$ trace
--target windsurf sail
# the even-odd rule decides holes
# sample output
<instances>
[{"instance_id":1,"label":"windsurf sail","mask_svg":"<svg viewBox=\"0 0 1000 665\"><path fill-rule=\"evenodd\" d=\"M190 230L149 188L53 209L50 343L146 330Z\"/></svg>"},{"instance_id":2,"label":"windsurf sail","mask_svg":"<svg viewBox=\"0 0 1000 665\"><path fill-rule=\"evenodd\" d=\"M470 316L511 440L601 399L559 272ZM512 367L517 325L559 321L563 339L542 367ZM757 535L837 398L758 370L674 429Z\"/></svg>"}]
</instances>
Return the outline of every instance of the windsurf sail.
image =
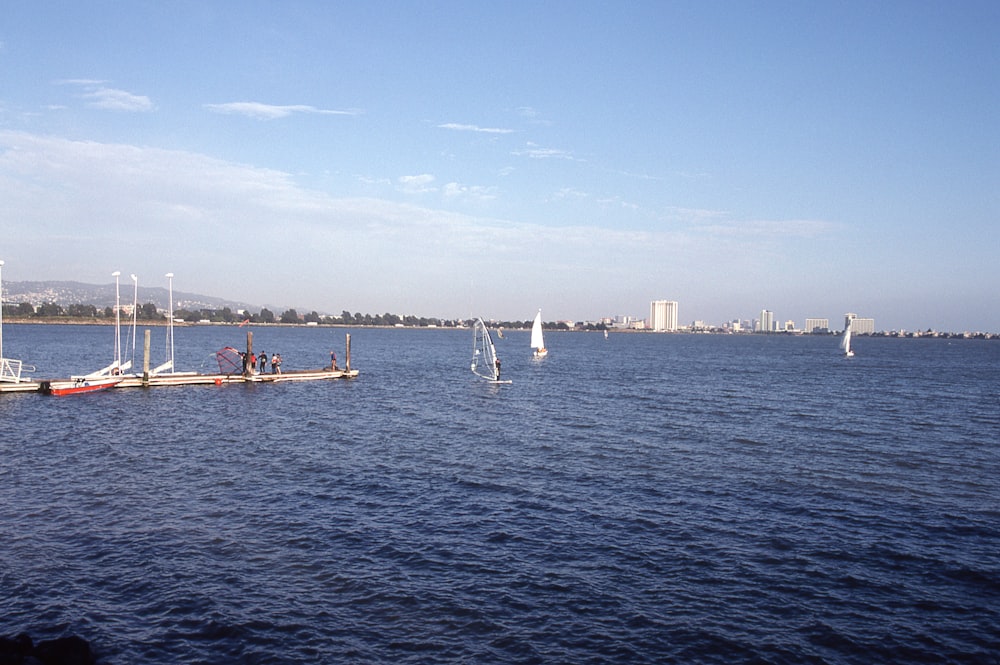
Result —
<instances>
[{"instance_id":1,"label":"windsurf sail","mask_svg":"<svg viewBox=\"0 0 1000 665\"><path fill-rule=\"evenodd\" d=\"M227 346L216 352L216 359L218 363L220 373L226 375L239 374L244 371L243 362L243 354L234 348Z\"/></svg>"},{"instance_id":2,"label":"windsurf sail","mask_svg":"<svg viewBox=\"0 0 1000 665\"><path fill-rule=\"evenodd\" d=\"M482 319L478 317L474 326L474 344L471 365L471 371L482 378L492 381L499 381L500 368L493 342L488 329Z\"/></svg>"}]
</instances>

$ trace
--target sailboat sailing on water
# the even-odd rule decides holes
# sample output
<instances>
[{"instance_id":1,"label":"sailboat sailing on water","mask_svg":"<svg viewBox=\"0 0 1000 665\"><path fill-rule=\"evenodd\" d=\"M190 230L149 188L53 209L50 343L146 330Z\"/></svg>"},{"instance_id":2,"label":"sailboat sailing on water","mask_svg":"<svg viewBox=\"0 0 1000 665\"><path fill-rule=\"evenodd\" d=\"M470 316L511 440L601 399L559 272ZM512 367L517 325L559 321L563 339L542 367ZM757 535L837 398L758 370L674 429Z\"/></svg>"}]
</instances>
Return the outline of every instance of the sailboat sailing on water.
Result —
<instances>
[{"instance_id":1,"label":"sailboat sailing on water","mask_svg":"<svg viewBox=\"0 0 1000 665\"><path fill-rule=\"evenodd\" d=\"M530 346L533 350L534 357L538 358L546 356L548 352L544 344L542 325L541 314L539 309L533 322L531 333Z\"/></svg>"},{"instance_id":2,"label":"sailboat sailing on water","mask_svg":"<svg viewBox=\"0 0 1000 665\"><path fill-rule=\"evenodd\" d=\"M854 353L851 348L851 320L848 318L841 341L840 347L846 357L853 357Z\"/></svg>"},{"instance_id":3,"label":"sailboat sailing on water","mask_svg":"<svg viewBox=\"0 0 1000 665\"><path fill-rule=\"evenodd\" d=\"M475 374L493 383L511 384L511 380L500 380L500 362L497 356L493 342L488 329L482 319L478 318L474 325L474 344L470 370Z\"/></svg>"}]
</instances>

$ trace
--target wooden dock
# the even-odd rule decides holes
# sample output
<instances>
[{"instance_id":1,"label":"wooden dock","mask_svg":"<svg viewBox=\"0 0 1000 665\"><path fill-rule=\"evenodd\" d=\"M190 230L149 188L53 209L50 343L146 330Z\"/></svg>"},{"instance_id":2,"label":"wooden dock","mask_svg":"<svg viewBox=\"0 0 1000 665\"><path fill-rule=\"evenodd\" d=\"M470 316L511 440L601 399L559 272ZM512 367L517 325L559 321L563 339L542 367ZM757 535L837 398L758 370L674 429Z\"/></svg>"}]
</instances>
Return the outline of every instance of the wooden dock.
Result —
<instances>
[{"instance_id":1,"label":"wooden dock","mask_svg":"<svg viewBox=\"0 0 1000 665\"><path fill-rule=\"evenodd\" d=\"M150 372L149 367L149 329L145 334L143 372L139 374L126 374L108 390L116 390L126 388L147 388L169 386L214 385L218 386L231 384L297 382L344 379L353 379L359 375L359 371L350 367L351 354L350 335L346 335L346 364L344 368L329 367L310 370L291 370L272 373L258 373L247 362L242 373L221 373L205 374L193 372ZM0 393L27 392L50 394L53 384L63 384L75 381L76 377L69 379L0 381ZM252 356L252 332L248 332L246 358Z\"/></svg>"}]
</instances>

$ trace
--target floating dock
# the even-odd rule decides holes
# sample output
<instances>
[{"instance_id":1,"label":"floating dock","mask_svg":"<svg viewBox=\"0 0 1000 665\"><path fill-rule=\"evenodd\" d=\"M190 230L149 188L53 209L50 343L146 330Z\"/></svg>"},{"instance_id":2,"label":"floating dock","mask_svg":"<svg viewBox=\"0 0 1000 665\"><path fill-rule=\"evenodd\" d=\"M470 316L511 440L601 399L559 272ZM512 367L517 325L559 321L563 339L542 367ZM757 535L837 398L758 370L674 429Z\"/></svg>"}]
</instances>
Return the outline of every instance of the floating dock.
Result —
<instances>
[{"instance_id":1,"label":"floating dock","mask_svg":"<svg viewBox=\"0 0 1000 665\"><path fill-rule=\"evenodd\" d=\"M347 379L356 378L360 372L350 366L351 355L350 334L346 335L345 368L331 367L309 370L291 370L272 373L258 373L247 362L242 372L205 374L193 372L150 372L149 367L149 330L146 330L145 338L143 370L142 374L126 374L106 389L115 390L126 388L146 388L168 386L213 385L256 383L273 383ZM69 379L35 380L0 380L0 393L17 392L34 392L52 395L54 384L62 386L76 382L86 382L85 377L74 377ZM246 358L250 358L252 354L252 332L248 332Z\"/></svg>"}]
</instances>

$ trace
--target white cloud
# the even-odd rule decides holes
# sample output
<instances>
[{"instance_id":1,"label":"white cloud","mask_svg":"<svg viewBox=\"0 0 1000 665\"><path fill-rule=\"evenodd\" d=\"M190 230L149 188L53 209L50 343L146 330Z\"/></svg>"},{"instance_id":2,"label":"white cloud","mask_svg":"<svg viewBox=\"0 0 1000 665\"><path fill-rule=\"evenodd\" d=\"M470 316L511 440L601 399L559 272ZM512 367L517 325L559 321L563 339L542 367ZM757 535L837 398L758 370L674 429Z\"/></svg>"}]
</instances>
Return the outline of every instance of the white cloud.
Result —
<instances>
[{"instance_id":1,"label":"white cloud","mask_svg":"<svg viewBox=\"0 0 1000 665\"><path fill-rule=\"evenodd\" d=\"M421 194L436 191L437 188L432 184L435 180L435 176L428 174L422 174L418 175L412 175L402 176L398 178L398 182L402 191L408 194Z\"/></svg>"},{"instance_id":2,"label":"white cloud","mask_svg":"<svg viewBox=\"0 0 1000 665\"><path fill-rule=\"evenodd\" d=\"M463 131L493 134L510 134L515 133L516 130L511 129L482 127L470 124L448 123L438 125L438 128L447 129L458 131Z\"/></svg>"},{"instance_id":3,"label":"white cloud","mask_svg":"<svg viewBox=\"0 0 1000 665\"><path fill-rule=\"evenodd\" d=\"M148 96L137 95L127 91L106 86L106 81L95 79L62 79L54 82L58 85L69 85L84 89L80 96L88 101L86 106L107 110L130 112L144 112L151 111L156 108Z\"/></svg>"},{"instance_id":4,"label":"white cloud","mask_svg":"<svg viewBox=\"0 0 1000 665\"><path fill-rule=\"evenodd\" d=\"M573 154L568 151L559 149L541 147L529 141L524 149L511 152L511 155L528 157L534 159L557 159L574 160Z\"/></svg>"},{"instance_id":5,"label":"white cloud","mask_svg":"<svg viewBox=\"0 0 1000 665\"><path fill-rule=\"evenodd\" d=\"M204 104L206 109L215 113L241 115L256 119L267 120L281 118L297 113L328 115L346 115L351 116L360 115L361 111L355 109L343 110L329 110L307 105L274 105L257 102L234 102L219 104Z\"/></svg>"},{"instance_id":6,"label":"white cloud","mask_svg":"<svg viewBox=\"0 0 1000 665\"><path fill-rule=\"evenodd\" d=\"M774 240L782 234L822 234L830 229L817 221L742 222L723 215L669 211L689 223L675 221L653 230L606 227L569 223L554 226L514 218L496 219L371 198L338 198L300 186L289 173L228 162L197 153L0 131L0 237L17 238L4 257L12 279L71 279L103 283L112 269L143 276L176 273L175 288L257 303L271 302L324 311L387 311L435 316L468 316L473 291L489 316L524 317L525 305L557 301L562 311L553 316L582 317L616 312L642 311L648 305L650 284L672 284L689 303L696 290L725 290L726 275L741 274L741 284L750 284L761 263L758 246L780 251ZM445 201L495 197L493 189L454 182L438 185L434 175L423 173L396 178L396 187L408 193L439 192ZM705 266L725 267L717 278L705 272ZM504 276L477 281L476 275ZM266 266L246 259L267 259Z\"/></svg>"},{"instance_id":7,"label":"white cloud","mask_svg":"<svg viewBox=\"0 0 1000 665\"><path fill-rule=\"evenodd\" d=\"M465 185L455 182L450 182L445 185L443 189L443 195L448 199L457 199L472 200L480 202L484 202L493 200L497 198L497 191L495 187Z\"/></svg>"},{"instance_id":8,"label":"white cloud","mask_svg":"<svg viewBox=\"0 0 1000 665\"><path fill-rule=\"evenodd\" d=\"M589 194L570 187L565 187L558 190L552 197L556 199L568 199L566 198L581 199L588 198Z\"/></svg>"},{"instance_id":9,"label":"white cloud","mask_svg":"<svg viewBox=\"0 0 1000 665\"><path fill-rule=\"evenodd\" d=\"M154 106L149 97L130 93L123 90L103 87L94 91L86 93L82 96L90 101L87 106L109 110L131 112L141 112L154 110Z\"/></svg>"}]
</instances>

